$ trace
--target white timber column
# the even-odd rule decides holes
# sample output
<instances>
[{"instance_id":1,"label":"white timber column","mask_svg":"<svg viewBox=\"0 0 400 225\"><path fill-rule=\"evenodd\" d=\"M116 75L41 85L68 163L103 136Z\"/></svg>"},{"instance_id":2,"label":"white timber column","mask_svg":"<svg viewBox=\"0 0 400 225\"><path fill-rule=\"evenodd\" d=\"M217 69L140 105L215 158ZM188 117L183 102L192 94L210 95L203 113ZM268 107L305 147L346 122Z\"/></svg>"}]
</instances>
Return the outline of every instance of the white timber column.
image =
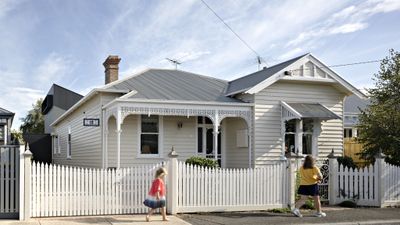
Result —
<instances>
[{"instance_id":1,"label":"white timber column","mask_svg":"<svg viewBox=\"0 0 400 225\"><path fill-rule=\"evenodd\" d=\"M4 145L7 145L8 143L8 128L7 130L8 126L6 123L4 126L4 131L3 129L4 133L3 136L4 134L3 140L4 138Z\"/></svg>"},{"instance_id":2,"label":"white timber column","mask_svg":"<svg viewBox=\"0 0 400 225\"><path fill-rule=\"evenodd\" d=\"M321 120L319 119L314 119L313 122L313 127L312 144L312 153L313 157L318 157L319 152L318 145L318 138L321 132Z\"/></svg>"},{"instance_id":3,"label":"white timber column","mask_svg":"<svg viewBox=\"0 0 400 225\"><path fill-rule=\"evenodd\" d=\"M303 121L301 119L297 119L296 122L296 129L295 144L296 148L295 150L297 154L302 154L303 150L302 152L303 142L302 144L303 136Z\"/></svg>"},{"instance_id":4,"label":"white timber column","mask_svg":"<svg viewBox=\"0 0 400 225\"><path fill-rule=\"evenodd\" d=\"M216 110L215 113L214 117L214 121L213 126L214 124L213 133L213 138L214 146L213 144L214 159L217 160L218 158L218 136L219 130L218 132L219 124L219 119L218 110Z\"/></svg>"},{"instance_id":5,"label":"white timber column","mask_svg":"<svg viewBox=\"0 0 400 225\"><path fill-rule=\"evenodd\" d=\"M122 108L118 107L117 116L117 121L116 119L117 127L117 131L116 129L117 135L117 166L118 170L120 168L121 154L121 122L122 124L121 118L121 109Z\"/></svg>"}]
</instances>

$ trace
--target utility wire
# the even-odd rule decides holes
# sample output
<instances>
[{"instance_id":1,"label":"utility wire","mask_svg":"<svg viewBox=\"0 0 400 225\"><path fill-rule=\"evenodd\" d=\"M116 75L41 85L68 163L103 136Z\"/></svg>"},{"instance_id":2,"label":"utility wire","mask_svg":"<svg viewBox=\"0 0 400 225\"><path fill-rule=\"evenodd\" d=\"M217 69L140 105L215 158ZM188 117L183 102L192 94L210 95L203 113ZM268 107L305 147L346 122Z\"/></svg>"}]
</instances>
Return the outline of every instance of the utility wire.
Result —
<instances>
[{"instance_id":1,"label":"utility wire","mask_svg":"<svg viewBox=\"0 0 400 225\"><path fill-rule=\"evenodd\" d=\"M239 34L234 31L217 13L203 0L200 1L218 18L233 34L248 48L256 55L258 61L264 61L266 63L258 53L243 39L239 36Z\"/></svg>"},{"instance_id":2,"label":"utility wire","mask_svg":"<svg viewBox=\"0 0 400 225\"><path fill-rule=\"evenodd\" d=\"M372 63L380 62L383 60L371 60L369 61L364 61L349 63L343 64L339 64L326 66L320 67L316 66L316 67L322 69L320 68L325 68L342 67L351 66L363 64L367 64ZM305 68L303 69L295 69L289 71L307 70L311 70L313 68Z\"/></svg>"}]
</instances>

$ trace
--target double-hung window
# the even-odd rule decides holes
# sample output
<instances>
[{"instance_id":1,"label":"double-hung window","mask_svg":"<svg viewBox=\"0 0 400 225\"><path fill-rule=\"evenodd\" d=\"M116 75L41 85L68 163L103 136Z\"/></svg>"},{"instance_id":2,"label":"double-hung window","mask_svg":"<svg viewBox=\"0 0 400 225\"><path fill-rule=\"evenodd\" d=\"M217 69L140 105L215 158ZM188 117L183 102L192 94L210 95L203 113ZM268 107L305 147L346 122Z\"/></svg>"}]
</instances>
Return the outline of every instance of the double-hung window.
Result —
<instances>
[{"instance_id":1,"label":"double-hung window","mask_svg":"<svg viewBox=\"0 0 400 225\"><path fill-rule=\"evenodd\" d=\"M72 145L71 147L72 143L71 129L69 126L68 130L67 141L67 158L70 159L72 154Z\"/></svg>"},{"instance_id":2,"label":"double-hung window","mask_svg":"<svg viewBox=\"0 0 400 225\"><path fill-rule=\"evenodd\" d=\"M140 144L140 154L147 155L157 155L160 153L159 144L159 116L155 115L148 116L146 115L142 115L141 118L141 123Z\"/></svg>"}]
</instances>

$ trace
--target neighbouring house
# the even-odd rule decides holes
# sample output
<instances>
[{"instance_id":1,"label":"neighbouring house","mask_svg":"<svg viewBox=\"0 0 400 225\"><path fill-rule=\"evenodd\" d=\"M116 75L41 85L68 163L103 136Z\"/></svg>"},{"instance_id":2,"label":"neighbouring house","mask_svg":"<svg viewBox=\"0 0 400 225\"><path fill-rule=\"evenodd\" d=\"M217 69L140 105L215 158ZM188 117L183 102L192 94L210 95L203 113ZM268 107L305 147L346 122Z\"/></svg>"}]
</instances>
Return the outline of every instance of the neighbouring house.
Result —
<instances>
[{"instance_id":1,"label":"neighbouring house","mask_svg":"<svg viewBox=\"0 0 400 225\"><path fill-rule=\"evenodd\" d=\"M369 104L369 100L361 98L356 95L351 95L346 97L344 103L344 155L351 157L356 164L362 166L367 162L360 158L358 154L362 151L362 145L356 141L355 137L358 137L358 133L357 126L359 119L360 110L364 110Z\"/></svg>"},{"instance_id":2,"label":"neighbouring house","mask_svg":"<svg viewBox=\"0 0 400 225\"><path fill-rule=\"evenodd\" d=\"M41 111L43 115L44 121L44 134L24 134L24 138L25 142L29 143L30 150L33 154L33 157L35 161L50 163L52 162L52 150L58 149L55 146L59 143L56 135L54 135L53 128L49 125L52 123L60 116L81 99L83 96L59 85L53 84L49 90L41 105Z\"/></svg>"},{"instance_id":3,"label":"neighbouring house","mask_svg":"<svg viewBox=\"0 0 400 225\"><path fill-rule=\"evenodd\" d=\"M0 145L10 145L12 141L11 134L11 128L15 113L13 113L3 108L0 108Z\"/></svg>"},{"instance_id":4,"label":"neighbouring house","mask_svg":"<svg viewBox=\"0 0 400 225\"><path fill-rule=\"evenodd\" d=\"M231 168L255 167L273 163L285 157L285 153L290 151L301 154L310 154L323 159L334 149L337 155L343 155L343 102L345 97L353 94L365 99L364 94L350 84L312 55L306 54L231 81L222 80L211 77L178 70L156 69L149 69L122 79L118 79L120 57L110 55L103 64L105 68L105 86L94 89L52 123L58 141L53 150L53 161L59 164L103 168L123 167L164 161L173 147L182 161L192 156L202 156L217 159L222 167Z\"/></svg>"}]
</instances>

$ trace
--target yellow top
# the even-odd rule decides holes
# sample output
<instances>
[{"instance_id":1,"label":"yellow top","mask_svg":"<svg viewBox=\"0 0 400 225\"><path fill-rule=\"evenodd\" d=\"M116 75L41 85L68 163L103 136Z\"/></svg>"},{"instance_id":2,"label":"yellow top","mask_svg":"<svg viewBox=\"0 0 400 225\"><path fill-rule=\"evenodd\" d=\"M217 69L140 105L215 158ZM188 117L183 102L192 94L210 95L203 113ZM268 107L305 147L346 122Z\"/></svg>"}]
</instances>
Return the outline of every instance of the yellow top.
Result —
<instances>
[{"instance_id":1,"label":"yellow top","mask_svg":"<svg viewBox=\"0 0 400 225\"><path fill-rule=\"evenodd\" d=\"M300 181L300 185L312 185L318 183L319 177L322 178L322 175L318 167L314 166L313 168L309 169L304 169L302 166L300 169L300 177L301 177Z\"/></svg>"}]
</instances>

